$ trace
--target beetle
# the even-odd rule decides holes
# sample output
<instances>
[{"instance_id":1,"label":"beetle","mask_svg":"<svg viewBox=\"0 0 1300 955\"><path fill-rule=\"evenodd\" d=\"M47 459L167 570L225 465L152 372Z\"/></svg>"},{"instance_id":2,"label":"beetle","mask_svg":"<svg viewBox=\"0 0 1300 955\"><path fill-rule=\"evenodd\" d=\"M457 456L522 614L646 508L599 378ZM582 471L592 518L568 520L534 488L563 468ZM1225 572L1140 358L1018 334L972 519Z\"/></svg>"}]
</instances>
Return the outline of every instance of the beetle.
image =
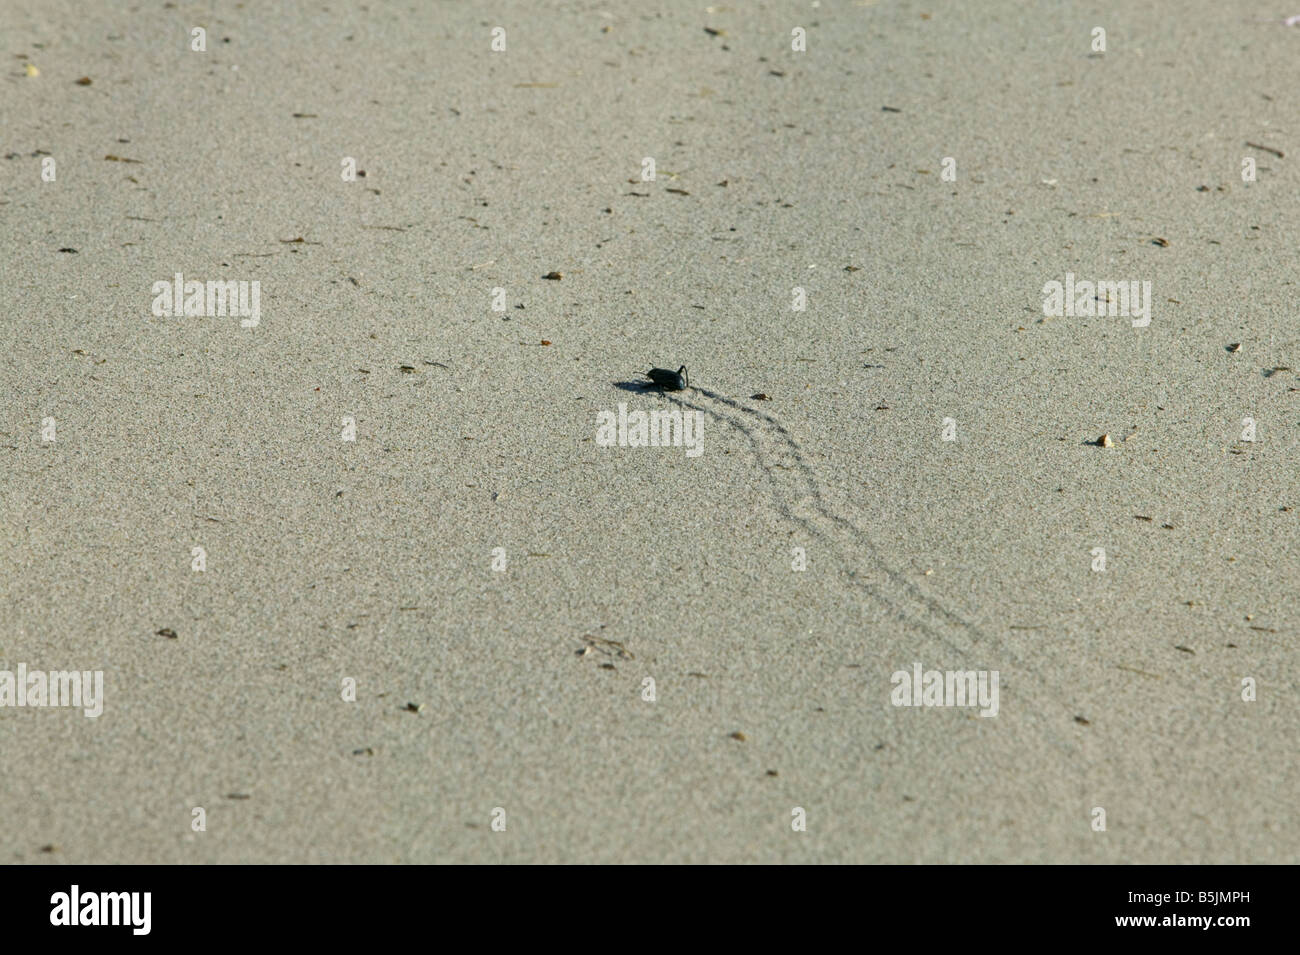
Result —
<instances>
[{"instance_id":1,"label":"beetle","mask_svg":"<svg viewBox=\"0 0 1300 955\"><path fill-rule=\"evenodd\" d=\"M659 368L652 368L647 374L654 386L667 390L684 390L689 387L686 365L682 365L677 372Z\"/></svg>"}]
</instances>

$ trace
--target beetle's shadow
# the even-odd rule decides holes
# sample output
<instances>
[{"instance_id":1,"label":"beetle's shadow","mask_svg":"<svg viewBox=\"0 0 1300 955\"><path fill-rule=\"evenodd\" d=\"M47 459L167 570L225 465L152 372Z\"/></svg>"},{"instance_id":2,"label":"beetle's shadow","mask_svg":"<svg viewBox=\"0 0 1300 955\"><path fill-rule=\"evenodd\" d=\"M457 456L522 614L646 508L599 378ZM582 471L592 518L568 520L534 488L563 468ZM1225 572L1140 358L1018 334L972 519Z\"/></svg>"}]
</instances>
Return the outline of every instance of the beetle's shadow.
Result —
<instances>
[{"instance_id":1,"label":"beetle's shadow","mask_svg":"<svg viewBox=\"0 0 1300 955\"><path fill-rule=\"evenodd\" d=\"M614 387L624 391L640 394L649 393L660 394L664 394L664 389L650 381L642 380L627 380L613 382Z\"/></svg>"},{"instance_id":2,"label":"beetle's shadow","mask_svg":"<svg viewBox=\"0 0 1300 955\"><path fill-rule=\"evenodd\" d=\"M718 417L717 413L711 409L688 401L685 396L695 389L711 396L712 392L692 388L680 389L668 389L649 381L632 380L615 382L611 383L620 390L637 394L650 394L682 407L701 411L714 417Z\"/></svg>"}]
</instances>

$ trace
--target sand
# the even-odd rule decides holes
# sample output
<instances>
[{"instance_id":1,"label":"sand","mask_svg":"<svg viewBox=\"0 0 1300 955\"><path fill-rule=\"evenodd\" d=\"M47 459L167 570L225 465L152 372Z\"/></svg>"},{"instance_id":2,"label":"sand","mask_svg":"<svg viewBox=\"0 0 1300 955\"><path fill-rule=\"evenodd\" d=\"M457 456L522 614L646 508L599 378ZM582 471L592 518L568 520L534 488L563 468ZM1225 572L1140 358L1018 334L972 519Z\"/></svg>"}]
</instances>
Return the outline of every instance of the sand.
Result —
<instances>
[{"instance_id":1,"label":"sand","mask_svg":"<svg viewBox=\"0 0 1300 955\"><path fill-rule=\"evenodd\" d=\"M102 671L102 715L67 707L0 706L0 861L21 863L917 862L1184 863L1296 862L1296 789L1300 355L1294 321L1300 35L1271 4L880 3L383 5L146 5L23 0L2 5L0 249L9 301L0 354L0 669ZM1151 282L1151 318L1043 315L1044 287L1075 279ZM923 670L999 673L999 709L894 705L892 674ZM260 318L154 315L155 284L184 280L259 282ZM599 414L698 411L700 450L597 444ZM658 395L631 386L649 367L688 365L692 390Z\"/></svg>"}]
</instances>

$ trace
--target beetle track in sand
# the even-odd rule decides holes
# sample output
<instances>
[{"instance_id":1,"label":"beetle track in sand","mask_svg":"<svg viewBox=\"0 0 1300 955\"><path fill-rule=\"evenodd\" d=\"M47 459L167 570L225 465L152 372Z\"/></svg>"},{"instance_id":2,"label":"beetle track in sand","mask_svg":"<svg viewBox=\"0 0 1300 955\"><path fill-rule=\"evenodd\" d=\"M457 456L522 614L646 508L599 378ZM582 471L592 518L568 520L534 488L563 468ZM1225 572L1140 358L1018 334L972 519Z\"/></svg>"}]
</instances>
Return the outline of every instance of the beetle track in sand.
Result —
<instances>
[{"instance_id":1,"label":"beetle track in sand","mask_svg":"<svg viewBox=\"0 0 1300 955\"><path fill-rule=\"evenodd\" d=\"M888 564L869 535L846 518L834 512L823 498L817 477L796 439L773 416L696 385L690 391L758 421L752 425L702 404L695 405L673 394L668 399L703 412L740 432L750 443L755 459L769 482L769 491L779 515L825 543L846 571L851 583L908 627L920 632L960 660L969 659L982 649L1014 665L1017 691L1023 690L1028 678L1035 679L1068 721L1076 712L1033 667L1025 663L1002 642L918 587ZM1037 734L1076 765L1082 755L1079 741L1071 743L1033 719ZM1050 711L1041 694L1016 694L1033 708L1029 716ZM924 659L925 646L907 646L907 659ZM865 551L868 557L866 571L851 569L864 562L853 557Z\"/></svg>"}]
</instances>

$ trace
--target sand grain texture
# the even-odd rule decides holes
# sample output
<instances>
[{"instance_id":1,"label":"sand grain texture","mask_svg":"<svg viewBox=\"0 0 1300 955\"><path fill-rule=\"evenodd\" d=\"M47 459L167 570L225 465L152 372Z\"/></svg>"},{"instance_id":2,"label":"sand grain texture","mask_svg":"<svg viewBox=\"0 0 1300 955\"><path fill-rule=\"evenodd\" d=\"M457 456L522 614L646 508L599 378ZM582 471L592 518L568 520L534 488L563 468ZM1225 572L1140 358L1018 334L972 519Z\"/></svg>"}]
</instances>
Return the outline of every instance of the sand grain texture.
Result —
<instances>
[{"instance_id":1,"label":"sand grain texture","mask_svg":"<svg viewBox=\"0 0 1300 955\"><path fill-rule=\"evenodd\" d=\"M21 0L1 6L0 250L10 305L0 339L0 667L104 670L105 714L0 707L0 860L7 862L1297 862L1295 823L1300 392L1296 289L1299 38L1267 4L830 3L741 5L545 3L417 8L295 2L248 9ZM1000 713L892 707L890 674L913 665L1001 672ZM1153 283L1152 322L1042 316L1042 286L1065 276ZM262 321L151 315L152 283L185 277L260 281ZM596 414L619 405L701 412L704 451L596 446ZM694 390L659 397L619 387L650 367L687 365ZM1096 25L1108 30L1105 56L1088 54ZM189 28L202 25L208 52L188 50ZM808 30L808 52L790 51L792 27ZM41 182L42 154L57 160L57 181ZM495 25L507 28L506 52L489 50ZM807 810L808 831L791 832L792 808ZM1242 678L1258 681L1258 701L1241 701ZM344 183L344 156L367 175Z\"/></svg>"}]
</instances>

